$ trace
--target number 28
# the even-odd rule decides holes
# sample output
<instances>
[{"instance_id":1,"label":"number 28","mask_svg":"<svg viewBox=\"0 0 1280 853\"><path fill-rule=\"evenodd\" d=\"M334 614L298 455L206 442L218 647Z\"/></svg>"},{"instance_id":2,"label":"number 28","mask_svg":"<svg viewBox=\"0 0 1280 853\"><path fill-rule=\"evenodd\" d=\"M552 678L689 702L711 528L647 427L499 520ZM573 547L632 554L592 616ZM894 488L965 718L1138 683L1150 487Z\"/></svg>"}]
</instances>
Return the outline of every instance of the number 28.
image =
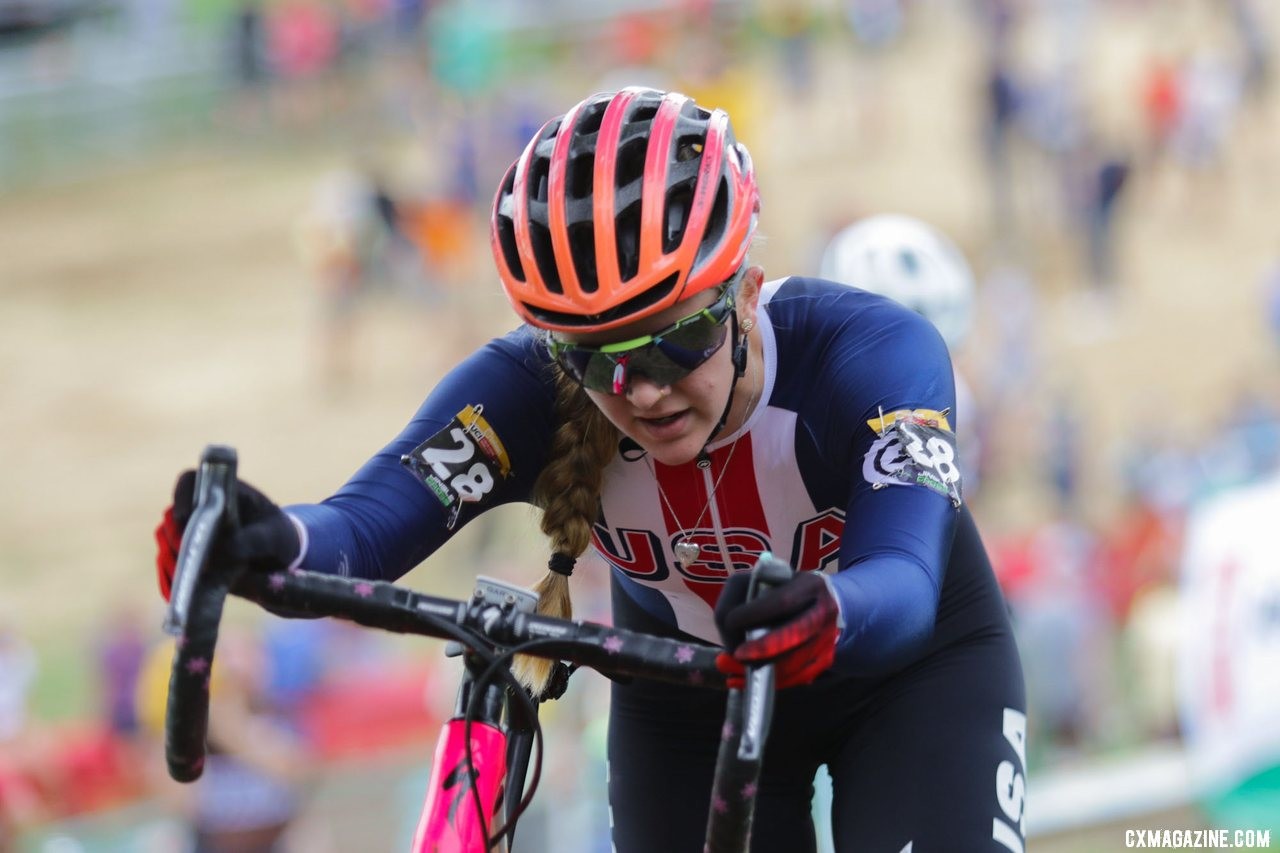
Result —
<instances>
[{"instance_id":1,"label":"number 28","mask_svg":"<svg viewBox=\"0 0 1280 853\"><path fill-rule=\"evenodd\" d=\"M421 456L439 479L450 486L463 502L477 502L492 489L494 480L488 468L483 462L475 462L465 472L454 473L475 456L475 445L461 428L456 427L450 430L450 436L457 446L449 448L427 447Z\"/></svg>"}]
</instances>

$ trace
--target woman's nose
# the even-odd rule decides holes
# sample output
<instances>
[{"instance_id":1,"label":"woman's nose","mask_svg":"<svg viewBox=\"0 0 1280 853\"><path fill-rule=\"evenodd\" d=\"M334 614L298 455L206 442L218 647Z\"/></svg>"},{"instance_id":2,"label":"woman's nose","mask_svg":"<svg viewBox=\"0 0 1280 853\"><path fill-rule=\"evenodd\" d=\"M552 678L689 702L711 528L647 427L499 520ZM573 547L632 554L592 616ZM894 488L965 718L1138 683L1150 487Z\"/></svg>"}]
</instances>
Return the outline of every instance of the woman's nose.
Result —
<instances>
[{"instance_id":1,"label":"woman's nose","mask_svg":"<svg viewBox=\"0 0 1280 853\"><path fill-rule=\"evenodd\" d=\"M629 379L626 396L631 405L639 409L651 409L672 392L669 385L660 385L642 374L633 374Z\"/></svg>"}]
</instances>

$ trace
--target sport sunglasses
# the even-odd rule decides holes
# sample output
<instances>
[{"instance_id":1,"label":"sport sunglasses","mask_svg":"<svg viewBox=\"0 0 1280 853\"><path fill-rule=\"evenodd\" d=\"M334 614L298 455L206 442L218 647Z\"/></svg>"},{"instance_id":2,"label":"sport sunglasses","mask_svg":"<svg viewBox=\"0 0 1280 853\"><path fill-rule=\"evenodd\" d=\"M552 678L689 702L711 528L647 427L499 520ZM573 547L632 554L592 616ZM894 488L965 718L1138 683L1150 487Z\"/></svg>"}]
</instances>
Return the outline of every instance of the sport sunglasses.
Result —
<instances>
[{"instance_id":1,"label":"sport sunglasses","mask_svg":"<svg viewBox=\"0 0 1280 853\"><path fill-rule=\"evenodd\" d=\"M672 325L655 333L596 347L549 340L550 354L570 377L588 390L613 395L625 394L631 375L640 374L659 385L670 385L684 378L708 360L723 346L727 336L726 321L734 307L733 287L727 285L715 303L683 318Z\"/></svg>"}]
</instances>

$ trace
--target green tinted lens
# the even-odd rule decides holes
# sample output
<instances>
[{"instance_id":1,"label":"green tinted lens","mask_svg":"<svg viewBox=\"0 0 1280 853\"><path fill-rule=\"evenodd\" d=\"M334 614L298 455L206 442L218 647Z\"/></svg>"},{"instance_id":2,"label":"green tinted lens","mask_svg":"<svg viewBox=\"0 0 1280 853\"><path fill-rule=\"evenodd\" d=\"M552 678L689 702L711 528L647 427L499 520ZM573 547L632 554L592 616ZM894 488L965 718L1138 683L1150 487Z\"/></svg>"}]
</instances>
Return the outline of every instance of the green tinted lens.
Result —
<instances>
[{"instance_id":1,"label":"green tinted lens","mask_svg":"<svg viewBox=\"0 0 1280 853\"><path fill-rule=\"evenodd\" d=\"M670 385L682 379L705 362L721 348L727 336L727 327L704 315L662 337L658 337L646 344L617 353L605 353L597 351L578 351L572 360L577 366L570 372L586 389L607 393L614 393L616 375L621 364L626 376L641 375L660 385Z\"/></svg>"},{"instance_id":2,"label":"green tinted lens","mask_svg":"<svg viewBox=\"0 0 1280 853\"><path fill-rule=\"evenodd\" d=\"M614 373L617 369L617 361L608 355L598 352L591 352L581 379L581 384L589 390L612 394Z\"/></svg>"},{"instance_id":3,"label":"green tinted lens","mask_svg":"<svg viewBox=\"0 0 1280 853\"><path fill-rule=\"evenodd\" d=\"M613 395L616 387L625 388L630 375L639 374L660 385L670 385L682 379L709 359L722 347L727 337L725 321L733 307L732 291L726 291L713 305L679 321L667 329L653 335L638 339L635 345L623 348L613 345L601 348L552 343L552 354L568 375L589 390Z\"/></svg>"}]
</instances>

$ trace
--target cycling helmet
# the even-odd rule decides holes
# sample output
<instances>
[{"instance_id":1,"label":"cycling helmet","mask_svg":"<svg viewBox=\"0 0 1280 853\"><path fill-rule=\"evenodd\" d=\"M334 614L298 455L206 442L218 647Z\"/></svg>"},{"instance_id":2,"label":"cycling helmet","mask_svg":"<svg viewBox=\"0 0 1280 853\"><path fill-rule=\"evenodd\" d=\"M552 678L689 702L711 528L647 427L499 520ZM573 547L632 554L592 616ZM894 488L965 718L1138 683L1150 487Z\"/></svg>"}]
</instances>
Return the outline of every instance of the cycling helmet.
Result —
<instances>
[{"instance_id":1,"label":"cycling helmet","mask_svg":"<svg viewBox=\"0 0 1280 853\"><path fill-rule=\"evenodd\" d=\"M887 214L868 217L848 226L835 235L825 249L821 264L821 276L892 298L928 318L938 328L949 348L957 347L968 334L972 320L974 289L973 274L964 256L954 244L938 231L919 219L903 215Z\"/></svg>"},{"instance_id":2,"label":"cycling helmet","mask_svg":"<svg viewBox=\"0 0 1280 853\"><path fill-rule=\"evenodd\" d=\"M531 325L550 330L581 332L607 330L660 312L675 303L729 280L743 263L756 223L760 203L752 163L746 148L737 143L724 110L705 110L682 94L634 87L590 97L542 127L505 175L496 194L491 221L491 246L504 290L518 314Z\"/></svg>"}]
</instances>

